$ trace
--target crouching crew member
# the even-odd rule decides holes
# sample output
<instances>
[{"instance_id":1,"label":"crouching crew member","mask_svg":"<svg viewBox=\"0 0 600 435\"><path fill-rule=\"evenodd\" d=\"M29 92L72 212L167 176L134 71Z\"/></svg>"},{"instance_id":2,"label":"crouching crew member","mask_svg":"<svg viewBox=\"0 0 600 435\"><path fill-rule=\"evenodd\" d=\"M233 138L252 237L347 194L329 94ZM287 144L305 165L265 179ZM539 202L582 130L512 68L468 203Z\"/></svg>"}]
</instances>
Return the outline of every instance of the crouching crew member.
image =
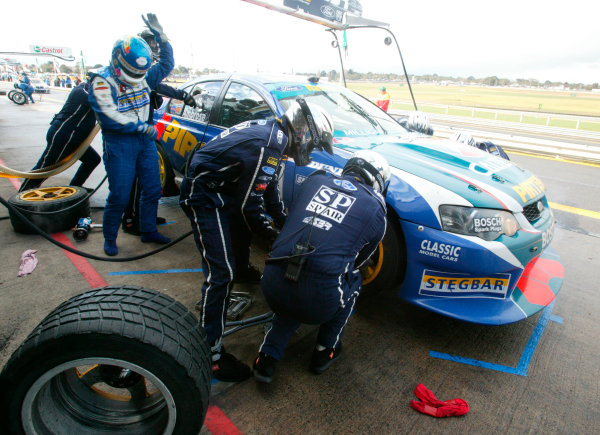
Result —
<instances>
[{"instance_id":1,"label":"crouching crew member","mask_svg":"<svg viewBox=\"0 0 600 435\"><path fill-rule=\"evenodd\" d=\"M109 183L109 193L103 215L104 250L106 254L112 256L118 253L116 240L123 213L127 205L136 174L142 189L140 205L140 226L142 242L167 243L171 240L157 232L156 221L158 202L161 196L161 190L157 149L155 143L157 132L149 118L151 90L156 88L163 79L168 76L174 65L172 48L154 14L148 14L145 22L161 46L159 63L152 65L151 49L141 37L128 36L114 43L110 65L92 76L89 101L97 115L102 131L104 142L104 161Z\"/></svg>"},{"instance_id":2,"label":"crouching crew member","mask_svg":"<svg viewBox=\"0 0 600 435\"><path fill-rule=\"evenodd\" d=\"M43 168L53 165L73 153L92 131L96 123L95 113L90 106L88 99L89 84L87 81L73 88L61 110L53 117L46 135L47 145L42 155L32 170ZM97 152L90 145L80 158L81 164L69 184L75 186L82 186L101 160ZM27 179L22 183L19 192L39 187L46 179Z\"/></svg>"},{"instance_id":3,"label":"crouching crew member","mask_svg":"<svg viewBox=\"0 0 600 435\"><path fill-rule=\"evenodd\" d=\"M309 368L316 373L323 373L342 352L341 336L361 290L362 280L359 268L368 261L385 234L386 224L386 207L384 197L390 173L386 159L372 151L358 151L346 164L341 177L322 171L315 172L304 181L298 196L292 205L286 222L274 244L262 277L262 289L266 300L274 313L272 327L266 335L254 364L254 376L260 382L271 383L276 364L281 359L291 336L302 323L320 325Z\"/></svg>"},{"instance_id":4,"label":"crouching crew member","mask_svg":"<svg viewBox=\"0 0 600 435\"><path fill-rule=\"evenodd\" d=\"M260 279L260 272L253 273L249 266L249 252L251 232L272 243L278 233L264 214L268 210L275 220L282 221L285 216L282 205L265 211L265 204L280 204L278 188L273 182L284 153L293 158L296 165L307 165L309 153L316 147L332 154L332 124L327 115L318 107L299 100L291 103L282 119L260 120L247 121L226 130L193 153L186 176L181 185L180 204L190 220L197 246L202 256L205 280L202 286L202 300L198 303L201 325L205 329L212 352L213 376L219 380L232 382L241 381L251 376L251 369L225 350L222 345L222 339L229 297L234 281L244 280L250 275Z\"/></svg>"}]
</instances>

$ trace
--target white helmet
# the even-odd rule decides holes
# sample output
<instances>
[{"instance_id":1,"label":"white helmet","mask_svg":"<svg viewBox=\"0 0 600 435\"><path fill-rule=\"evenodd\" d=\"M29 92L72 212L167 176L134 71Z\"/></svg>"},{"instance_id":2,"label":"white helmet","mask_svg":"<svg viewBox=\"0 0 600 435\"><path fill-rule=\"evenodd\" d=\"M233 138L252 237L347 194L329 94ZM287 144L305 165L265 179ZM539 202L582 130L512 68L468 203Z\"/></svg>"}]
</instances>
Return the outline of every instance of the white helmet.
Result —
<instances>
[{"instance_id":1,"label":"white helmet","mask_svg":"<svg viewBox=\"0 0 600 435\"><path fill-rule=\"evenodd\" d=\"M360 176L368 184L384 195L389 183L390 175L390 170L389 165L385 158L375 151L369 150L361 150L354 153L352 157L346 162L342 174L354 173Z\"/></svg>"},{"instance_id":2,"label":"white helmet","mask_svg":"<svg viewBox=\"0 0 600 435\"><path fill-rule=\"evenodd\" d=\"M474 140L473 136L468 133L462 132L458 132L454 134L454 136L450 139L456 142L463 143L467 145L474 146L476 145L476 141Z\"/></svg>"}]
</instances>

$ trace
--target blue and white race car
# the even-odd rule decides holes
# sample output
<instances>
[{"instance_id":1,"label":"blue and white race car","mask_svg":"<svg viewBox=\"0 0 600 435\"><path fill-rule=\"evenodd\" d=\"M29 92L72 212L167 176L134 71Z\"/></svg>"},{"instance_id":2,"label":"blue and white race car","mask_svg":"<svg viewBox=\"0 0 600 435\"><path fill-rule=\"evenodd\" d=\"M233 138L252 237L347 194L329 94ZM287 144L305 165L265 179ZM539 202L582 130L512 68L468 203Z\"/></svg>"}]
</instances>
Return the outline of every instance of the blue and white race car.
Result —
<instances>
[{"instance_id":1,"label":"blue and white race car","mask_svg":"<svg viewBox=\"0 0 600 435\"><path fill-rule=\"evenodd\" d=\"M543 183L529 172L512 163L471 146L410 131L367 99L345 88L329 84L233 74L202 77L182 86L197 100L197 109L176 100L167 100L155 115L159 136L158 144L164 185L167 190L174 186L173 176L184 170L187 157L197 144L205 143L225 129L249 119L267 119L282 115L291 102L301 97L324 108L332 117L334 124L334 156L318 150L312 154L313 161L306 167L295 167L293 160L287 160L280 183L285 203L292 203L304 179L318 168L340 174L346 161L356 150L371 149L384 156L392 168L392 179L387 193L388 225L386 236L363 273L364 293L386 288L397 288L400 298L435 312L458 319L483 324L505 324L527 318L552 302L562 286L564 269L557 254L549 246L554 232L554 217L547 200Z\"/></svg>"}]
</instances>

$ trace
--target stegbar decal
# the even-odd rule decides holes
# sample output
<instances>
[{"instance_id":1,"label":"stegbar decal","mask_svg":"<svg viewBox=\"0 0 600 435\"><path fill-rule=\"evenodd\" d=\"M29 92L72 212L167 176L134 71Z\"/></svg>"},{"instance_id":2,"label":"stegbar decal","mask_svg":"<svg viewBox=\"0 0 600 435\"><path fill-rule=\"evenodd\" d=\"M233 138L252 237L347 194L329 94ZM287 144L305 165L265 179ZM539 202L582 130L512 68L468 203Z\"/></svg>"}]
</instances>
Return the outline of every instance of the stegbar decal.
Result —
<instances>
[{"instance_id":1,"label":"stegbar decal","mask_svg":"<svg viewBox=\"0 0 600 435\"><path fill-rule=\"evenodd\" d=\"M482 297L503 299L506 297L510 281L510 274L500 274L481 276L470 275L451 273L425 269L424 271L419 290L420 295L443 297Z\"/></svg>"}]
</instances>

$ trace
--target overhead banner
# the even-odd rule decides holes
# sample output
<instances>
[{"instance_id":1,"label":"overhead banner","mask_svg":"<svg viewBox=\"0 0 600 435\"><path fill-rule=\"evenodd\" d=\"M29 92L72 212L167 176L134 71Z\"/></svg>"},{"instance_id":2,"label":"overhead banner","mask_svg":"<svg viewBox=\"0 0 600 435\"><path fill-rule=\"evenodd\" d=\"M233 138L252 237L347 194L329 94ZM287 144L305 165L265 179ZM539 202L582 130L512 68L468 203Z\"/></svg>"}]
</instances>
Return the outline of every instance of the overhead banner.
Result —
<instances>
[{"instance_id":1,"label":"overhead banner","mask_svg":"<svg viewBox=\"0 0 600 435\"><path fill-rule=\"evenodd\" d=\"M54 46L36 45L30 45L30 51L33 53L48 54L67 57L72 57L72 51L70 47L58 47Z\"/></svg>"}]
</instances>

